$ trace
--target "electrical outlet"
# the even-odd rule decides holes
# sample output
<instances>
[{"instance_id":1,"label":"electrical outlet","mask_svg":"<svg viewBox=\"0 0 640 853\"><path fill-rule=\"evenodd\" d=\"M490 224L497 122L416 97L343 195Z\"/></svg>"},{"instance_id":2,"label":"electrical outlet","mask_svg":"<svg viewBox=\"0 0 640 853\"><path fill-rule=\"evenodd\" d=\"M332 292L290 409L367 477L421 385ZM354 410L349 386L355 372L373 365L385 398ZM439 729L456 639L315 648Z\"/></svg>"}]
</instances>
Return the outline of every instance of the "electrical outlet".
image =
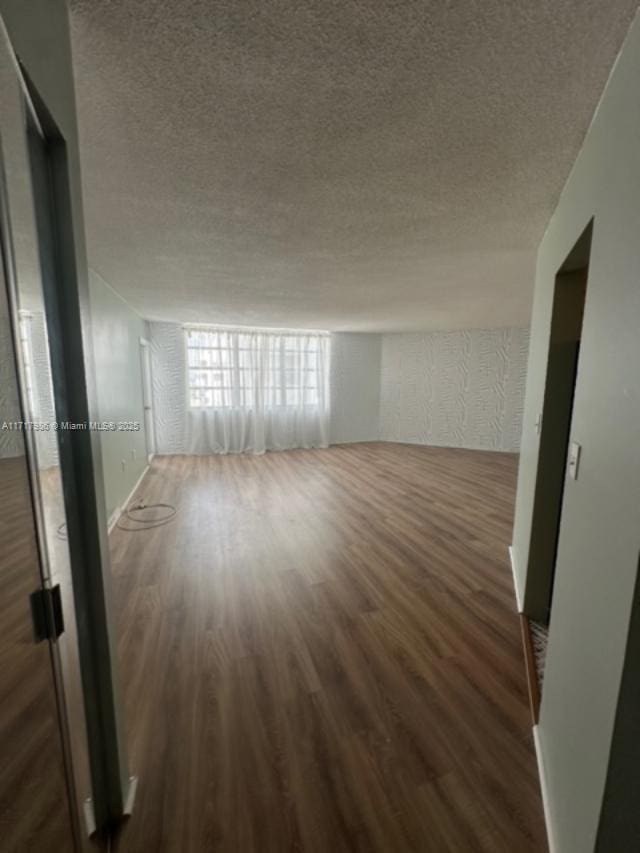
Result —
<instances>
[{"instance_id":1,"label":"electrical outlet","mask_svg":"<svg viewBox=\"0 0 640 853\"><path fill-rule=\"evenodd\" d=\"M125 472L126 468L126 460L122 458L121 463L122 471Z\"/></svg>"}]
</instances>

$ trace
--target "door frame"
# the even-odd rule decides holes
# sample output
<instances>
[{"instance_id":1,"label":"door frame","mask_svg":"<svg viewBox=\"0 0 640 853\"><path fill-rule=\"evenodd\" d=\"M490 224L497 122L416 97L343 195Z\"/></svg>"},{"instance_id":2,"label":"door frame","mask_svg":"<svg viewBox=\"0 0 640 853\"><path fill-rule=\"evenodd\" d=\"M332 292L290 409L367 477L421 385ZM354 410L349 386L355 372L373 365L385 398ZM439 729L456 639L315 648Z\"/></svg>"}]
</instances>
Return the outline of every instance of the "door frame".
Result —
<instances>
[{"instance_id":1,"label":"door frame","mask_svg":"<svg viewBox=\"0 0 640 853\"><path fill-rule=\"evenodd\" d=\"M592 217L556 273L551 311L542 410L538 416L539 444L523 610L527 617L543 625L549 625L551 615L556 564L567 483L568 459L572 437L572 423L575 391L580 367L580 346L585 305L588 294L588 283L594 222ZM570 387L567 381L570 373L572 381ZM579 314L575 313L576 306L580 306Z\"/></svg>"},{"instance_id":2,"label":"door frame","mask_svg":"<svg viewBox=\"0 0 640 853\"><path fill-rule=\"evenodd\" d=\"M58 804L69 813L69 826L74 849L85 850L84 838L88 835L83 831L79 795L76 782L62 672L62 665L59 647L55 636L36 637L35 625L32 621L34 631L33 644L43 641L48 646L46 656L51 678L52 701L55 707L55 719L60 740L60 758L64 776L66 799ZM0 288L3 292L2 298L6 303L12 355L12 368L17 394L17 409L21 420L24 424L28 419L24 396L26 386L24 359L19 337L20 331L15 288L16 281L13 248L10 238L11 230L4 165L3 151L0 146ZM24 459L24 476L30 507L30 524L35 548L34 563L37 567L33 580L32 598L38 597L46 611L45 620L51 624L50 597L52 586L44 527L43 506L36 463L36 452L34 434L30 429L22 429L19 434L23 452L19 457Z\"/></svg>"},{"instance_id":3,"label":"door frame","mask_svg":"<svg viewBox=\"0 0 640 853\"><path fill-rule=\"evenodd\" d=\"M147 338L139 337L141 369L142 397L147 455L147 463L151 462L157 450L155 428L155 418L153 400L153 373L151 359L151 345Z\"/></svg>"},{"instance_id":4,"label":"door frame","mask_svg":"<svg viewBox=\"0 0 640 853\"><path fill-rule=\"evenodd\" d=\"M59 420L86 424L86 428L72 431L70 439L59 446L78 637L78 644L91 773L92 799L83 816L88 832L95 828L105 841L115 824L132 809L136 780L129 776L119 691L111 601L108 540L105 521L103 479L99 439L88 427L96 412L86 274L86 259L82 242L82 213L77 204L75 147L70 146L15 51L5 21L0 14L0 44L12 60L22 95L26 157L32 170L28 138L27 110L43 141L47 165L49 208L46 212L53 233L55 293L43 283L46 309L55 332L48 338L56 403ZM7 210L2 229L12 315L16 308L17 285L10 215L12 196L8 186Z\"/></svg>"}]
</instances>

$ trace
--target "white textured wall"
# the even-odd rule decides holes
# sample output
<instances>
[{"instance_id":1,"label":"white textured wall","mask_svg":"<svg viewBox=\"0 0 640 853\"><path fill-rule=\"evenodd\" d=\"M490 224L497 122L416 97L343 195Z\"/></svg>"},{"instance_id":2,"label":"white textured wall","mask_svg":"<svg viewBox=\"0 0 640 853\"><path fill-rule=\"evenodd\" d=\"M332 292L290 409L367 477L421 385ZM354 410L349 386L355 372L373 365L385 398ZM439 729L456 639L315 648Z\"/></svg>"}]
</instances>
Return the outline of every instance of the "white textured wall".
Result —
<instances>
[{"instance_id":1,"label":"white textured wall","mask_svg":"<svg viewBox=\"0 0 640 853\"><path fill-rule=\"evenodd\" d=\"M186 436L187 405L185 388L186 358L184 334L181 324L150 322L148 327L151 352L154 417L156 437L156 453L161 454L185 454Z\"/></svg>"},{"instance_id":2,"label":"white textured wall","mask_svg":"<svg viewBox=\"0 0 640 853\"><path fill-rule=\"evenodd\" d=\"M380 408L380 380L382 336L378 334L358 333L332 333L331 338L331 362L330 381L331 405L330 444L377 440L380 436L379 420Z\"/></svg>"},{"instance_id":3,"label":"white textured wall","mask_svg":"<svg viewBox=\"0 0 640 853\"><path fill-rule=\"evenodd\" d=\"M381 396L381 436L382 440L467 448L518 451L520 441L529 333L523 328L383 335L382 347Z\"/></svg>"},{"instance_id":4,"label":"white textured wall","mask_svg":"<svg viewBox=\"0 0 640 853\"><path fill-rule=\"evenodd\" d=\"M97 393L98 418L102 421L139 421L140 431L106 431L98 432L103 464L105 500L108 519L124 504L147 465L147 449L144 422L140 349L139 338L145 334L145 323L111 287L94 272L90 270L90 295L92 335Z\"/></svg>"},{"instance_id":5,"label":"white textured wall","mask_svg":"<svg viewBox=\"0 0 640 853\"><path fill-rule=\"evenodd\" d=\"M515 451L519 447L528 340L526 329L500 329L486 331L410 334L334 333L331 346L331 410L330 443L382 440ZM185 453L186 402L184 388L185 354L183 331L179 323L149 323L153 374L157 453Z\"/></svg>"}]
</instances>

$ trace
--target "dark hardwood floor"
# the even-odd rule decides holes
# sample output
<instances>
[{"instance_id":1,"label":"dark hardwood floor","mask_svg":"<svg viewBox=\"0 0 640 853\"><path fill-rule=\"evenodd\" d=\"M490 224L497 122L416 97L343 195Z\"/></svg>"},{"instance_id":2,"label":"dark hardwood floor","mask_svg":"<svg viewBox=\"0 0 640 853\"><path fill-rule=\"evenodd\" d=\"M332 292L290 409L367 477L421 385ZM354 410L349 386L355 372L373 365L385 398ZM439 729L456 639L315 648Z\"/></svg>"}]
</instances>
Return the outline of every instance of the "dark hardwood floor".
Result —
<instances>
[{"instance_id":1,"label":"dark hardwood floor","mask_svg":"<svg viewBox=\"0 0 640 853\"><path fill-rule=\"evenodd\" d=\"M178 515L172 524L140 533L113 532L112 555L120 629L119 644L132 769L139 777L138 802L115 847L120 851L318 851L509 851L547 850L530 723L523 657L508 559L517 458L506 454L373 443L252 456L158 457L136 494L177 505Z\"/></svg>"},{"instance_id":2,"label":"dark hardwood floor","mask_svg":"<svg viewBox=\"0 0 640 853\"><path fill-rule=\"evenodd\" d=\"M2 629L0 636L0 849L5 853L27 853L45 851L69 853L74 849L62 741L49 643L34 641L29 597L41 584L35 527L25 456L0 459L0 622Z\"/></svg>"}]
</instances>

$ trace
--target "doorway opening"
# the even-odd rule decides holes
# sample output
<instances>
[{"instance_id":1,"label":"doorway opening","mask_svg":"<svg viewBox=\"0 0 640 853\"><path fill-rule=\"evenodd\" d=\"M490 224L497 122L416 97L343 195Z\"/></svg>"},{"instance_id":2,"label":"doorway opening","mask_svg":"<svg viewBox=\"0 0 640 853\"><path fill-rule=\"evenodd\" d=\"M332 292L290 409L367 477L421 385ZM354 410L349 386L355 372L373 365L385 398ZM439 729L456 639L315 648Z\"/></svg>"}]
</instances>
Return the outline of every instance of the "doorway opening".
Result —
<instances>
[{"instance_id":1,"label":"doorway opening","mask_svg":"<svg viewBox=\"0 0 640 853\"><path fill-rule=\"evenodd\" d=\"M593 225L591 220L558 271L555 281L543 407L538 420L540 442L529 557L529 566L524 611L529 618L544 626L548 626L551 612L558 546L561 523L575 390L577 375L588 277Z\"/></svg>"},{"instance_id":2,"label":"doorway opening","mask_svg":"<svg viewBox=\"0 0 640 853\"><path fill-rule=\"evenodd\" d=\"M537 420L540 443L534 500L527 580L522 618L522 627L533 721L537 724L540 706L545 664L566 479L569 469L576 477L579 449L573 444L569 453L574 399L578 370L593 228L591 220L559 269L555 278L543 406Z\"/></svg>"}]
</instances>

